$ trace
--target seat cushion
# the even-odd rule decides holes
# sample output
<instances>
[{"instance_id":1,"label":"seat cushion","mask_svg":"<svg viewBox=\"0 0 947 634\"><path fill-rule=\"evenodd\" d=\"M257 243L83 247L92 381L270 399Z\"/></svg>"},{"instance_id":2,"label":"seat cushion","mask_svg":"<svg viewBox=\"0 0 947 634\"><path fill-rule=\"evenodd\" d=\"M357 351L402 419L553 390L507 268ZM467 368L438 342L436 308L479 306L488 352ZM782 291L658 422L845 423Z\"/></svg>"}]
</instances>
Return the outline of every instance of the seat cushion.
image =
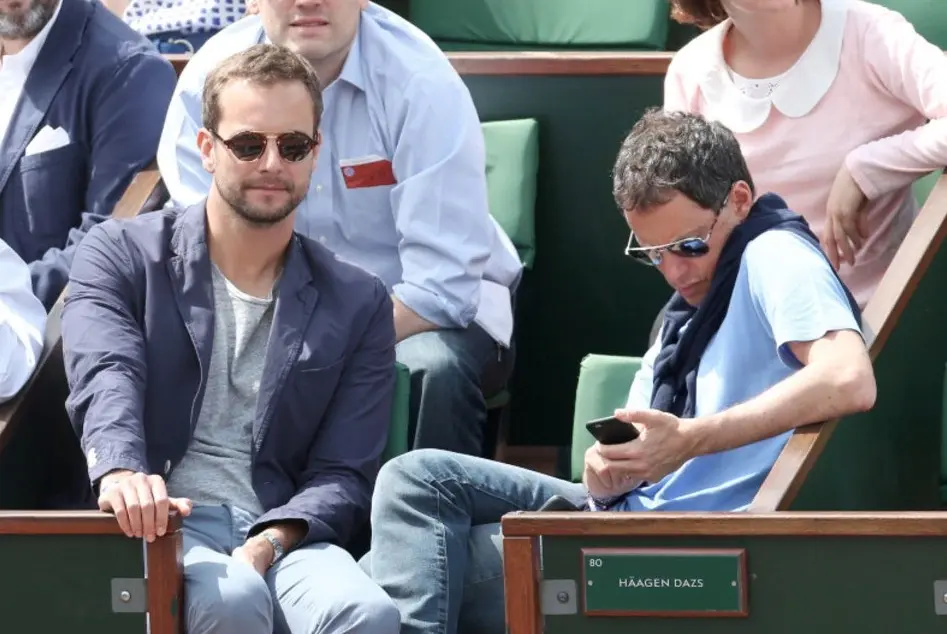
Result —
<instances>
[{"instance_id":1,"label":"seat cushion","mask_svg":"<svg viewBox=\"0 0 947 634\"><path fill-rule=\"evenodd\" d=\"M581 361L575 401L571 457L571 477L574 482L581 481L585 452L595 441L585 427L585 423L593 419L612 415L615 409L623 407L626 403L630 387L635 375L641 366L641 358L635 357L600 355L588 355Z\"/></svg>"},{"instance_id":2,"label":"seat cushion","mask_svg":"<svg viewBox=\"0 0 947 634\"><path fill-rule=\"evenodd\" d=\"M460 43L523 47L541 46L552 47L643 50L662 50L668 33L669 15L667 0L523 0L411 0L410 20L434 39L457 51Z\"/></svg>"},{"instance_id":3,"label":"seat cushion","mask_svg":"<svg viewBox=\"0 0 947 634\"><path fill-rule=\"evenodd\" d=\"M539 151L538 122L533 119L512 120L487 122L482 124L485 141L487 159L486 163L489 206L491 214L514 244L524 265L531 267L535 256L534 214Z\"/></svg>"}]
</instances>

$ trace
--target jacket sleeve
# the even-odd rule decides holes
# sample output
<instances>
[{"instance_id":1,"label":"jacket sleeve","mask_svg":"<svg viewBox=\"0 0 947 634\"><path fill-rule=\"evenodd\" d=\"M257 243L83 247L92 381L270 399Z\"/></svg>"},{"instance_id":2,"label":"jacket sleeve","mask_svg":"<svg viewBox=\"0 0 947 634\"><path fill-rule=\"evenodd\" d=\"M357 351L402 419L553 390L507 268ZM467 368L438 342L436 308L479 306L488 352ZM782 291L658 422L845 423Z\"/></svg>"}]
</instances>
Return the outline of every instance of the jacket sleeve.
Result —
<instances>
[{"instance_id":1,"label":"jacket sleeve","mask_svg":"<svg viewBox=\"0 0 947 634\"><path fill-rule=\"evenodd\" d=\"M90 480L94 485L106 473L118 469L148 472L143 421L143 409L146 381L146 366L143 334L134 315L136 289L134 269L127 251L107 233L108 224L93 228L76 250L62 317L62 337L65 368L70 391L66 404L66 408L87 459Z\"/></svg>"},{"instance_id":2,"label":"jacket sleeve","mask_svg":"<svg viewBox=\"0 0 947 634\"><path fill-rule=\"evenodd\" d=\"M309 529L297 547L316 542L328 542L345 545L367 518L381 454L387 441L395 383L395 337L392 302L381 282L376 281L374 311L352 354L348 358L319 432L310 450L300 489L287 503L264 514L249 532L248 536L256 535L270 524L293 520L305 522Z\"/></svg>"},{"instance_id":3,"label":"jacket sleeve","mask_svg":"<svg viewBox=\"0 0 947 634\"><path fill-rule=\"evenodd\" d=\"M169 62L154 54L141 54L129 57L95 92L95 100L90 108L92 123L89 161L89 181L82 207L80 225L71 230L63 248L51 248L39 259L30 263L34 292L48 310L54 305L66 284L76 247L90 228L109 217L136 174L154 161L166 112L176 81L176 74Z\"/></svg>"}]
</instances>

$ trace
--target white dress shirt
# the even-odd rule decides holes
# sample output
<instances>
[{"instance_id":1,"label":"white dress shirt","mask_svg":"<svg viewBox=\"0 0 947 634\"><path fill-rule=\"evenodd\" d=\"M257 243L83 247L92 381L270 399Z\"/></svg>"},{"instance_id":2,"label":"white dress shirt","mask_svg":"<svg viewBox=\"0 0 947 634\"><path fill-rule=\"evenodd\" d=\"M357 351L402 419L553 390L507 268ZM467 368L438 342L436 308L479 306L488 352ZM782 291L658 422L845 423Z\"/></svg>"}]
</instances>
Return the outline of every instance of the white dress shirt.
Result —
<instances>
[{"instance_id":1,"label":"white dress shirt","mask_svg":"<svg viewBox=\"0 0 947 634\"><path fill-rule=\"evenodd\" d=\"M31 276L27 264L4 242L0 239L0 403L13 398L25 384L35 370L42 351L47 314L41 302L33 294Z\"/></svg>"},{"instance_id":2,"label":"white dress shirt","mask_svg":"<svg viewBox=\"0 0 947 634\"><path fill-rule=\"evenodd\" d=\"M0 56L0 142L2 142L6 134L30 72L60 12L62 5L62 0L60 0L51 18L40 32L21 50L16 54Z\"/></svg>"}]
</instances>

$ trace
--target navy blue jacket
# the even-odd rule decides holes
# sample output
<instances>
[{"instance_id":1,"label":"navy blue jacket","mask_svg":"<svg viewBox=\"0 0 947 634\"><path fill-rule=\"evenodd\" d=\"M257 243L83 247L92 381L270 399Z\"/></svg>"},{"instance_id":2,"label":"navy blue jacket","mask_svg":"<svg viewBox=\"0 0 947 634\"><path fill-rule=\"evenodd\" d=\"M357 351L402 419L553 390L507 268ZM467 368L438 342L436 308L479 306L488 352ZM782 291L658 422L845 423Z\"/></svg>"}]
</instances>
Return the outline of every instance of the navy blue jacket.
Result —
<instances>
[{"instance_id":1,"label":"navy blue jacket","mask_svg":"<svg viewBox=\"0 0 947 634\"><path fill-rule=\"evenodd\" d=\"M166 476L186 453L200 410L210 362L214 327L213 292L204 207L202 203L184 211L162 210L127 220L110 219L91 229L76 251L62 317L63 350L70 391L66 407L81 442L93 486L110 470L124 469ZM252 536L274 521L302 519L310 528L302 544L327 541L344 545L367 516L373 486L388 433L395 379L393 304L382 281L361 269L343 262L318 243L294 233L282 273L253 430L252 483L265 512L251 531Z\"/></svg>"},{"instance_id":2,"label":"navy blue jacket","mask_svg":"<svg viewBox=\"0 0 947 634\"><path fill-rule=\"evenodd\" d=\"M50 309L65 286L75 246L90 227L108 217L137 172L154 161L166 112L177 78L172 67L143 36L136 33L100 3L88 0L62 0L61 10L31 70L0 148L0 237L30 265L35 295ZM63 129L69 136L69 144L24 157L25 149L37 133L46 127Z\"/></svg>"}]
</instances>

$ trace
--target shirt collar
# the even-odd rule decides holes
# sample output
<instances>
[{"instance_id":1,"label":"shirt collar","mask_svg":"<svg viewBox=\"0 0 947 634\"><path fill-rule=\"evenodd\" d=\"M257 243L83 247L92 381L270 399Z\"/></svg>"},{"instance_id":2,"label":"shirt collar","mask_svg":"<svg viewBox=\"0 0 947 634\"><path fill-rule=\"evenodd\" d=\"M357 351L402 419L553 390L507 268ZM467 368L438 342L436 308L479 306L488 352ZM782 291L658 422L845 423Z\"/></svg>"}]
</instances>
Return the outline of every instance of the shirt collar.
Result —
<instances>
[{"instance_id":1,"label":"shirt collar","mask_svg":"<svg viewBox=\"0 0 947 634\"><path fill-rule=\"evenodd\" d=\"M353 41L348 54L339 75L339 79L343 80L364 92L364 77L361 62L361 33L365 23L365 14L363 10L359 20L359 24ZM260 36L258 41L261 43L272 44L261 23L260 28ZM323 86L322 88L323 92L329 86Z\"/></svg>"},{"instance_id":2,"label":"shirt collar","mask_svg":"<svg viewBox=\"0 0 947 634\"><path fill-rule=\"evenodd\" d=\"M757 99L746 96L734 84L723 56L723 41L733 22L728 19L711 30L709 64L700 82L701 90L707 104L709 117L718 121L737 133L748 133L764 125L773 106L786 117L798 118L806 115L820 102L833 84L839 68L847 14L851 0L821 0L822 20L814 38L802 55L788 72L782 76L779 83L767 98Z\"/></svg>"},{"instance_id":3,"label":"shirt collar","mask_svg":"<svg viewBox=\"0 0 947 634\"><path fill-rule=\"evenodd\" d=\"M20 72L24 77L28 76L30 71L35 63L44 44L62 8L63 0L60 0L57 5L52 16L43 28L22 50L15 54L11 55L4 55L2 58L2 67L9 71Z\"/></svg>"},{"instance_id":4,"label":"shirt collar","mask_svg":"<svg viewBox=\"0 0 947 634\"><path fill-rule=\"evenodd\" d=\"M361 33L365 22L363 13L359 20L359 25L350 49L339 76L340 79L352 85L356 88L364 92L364 79L361 58Z\"/></svg>"}]
</instances>

